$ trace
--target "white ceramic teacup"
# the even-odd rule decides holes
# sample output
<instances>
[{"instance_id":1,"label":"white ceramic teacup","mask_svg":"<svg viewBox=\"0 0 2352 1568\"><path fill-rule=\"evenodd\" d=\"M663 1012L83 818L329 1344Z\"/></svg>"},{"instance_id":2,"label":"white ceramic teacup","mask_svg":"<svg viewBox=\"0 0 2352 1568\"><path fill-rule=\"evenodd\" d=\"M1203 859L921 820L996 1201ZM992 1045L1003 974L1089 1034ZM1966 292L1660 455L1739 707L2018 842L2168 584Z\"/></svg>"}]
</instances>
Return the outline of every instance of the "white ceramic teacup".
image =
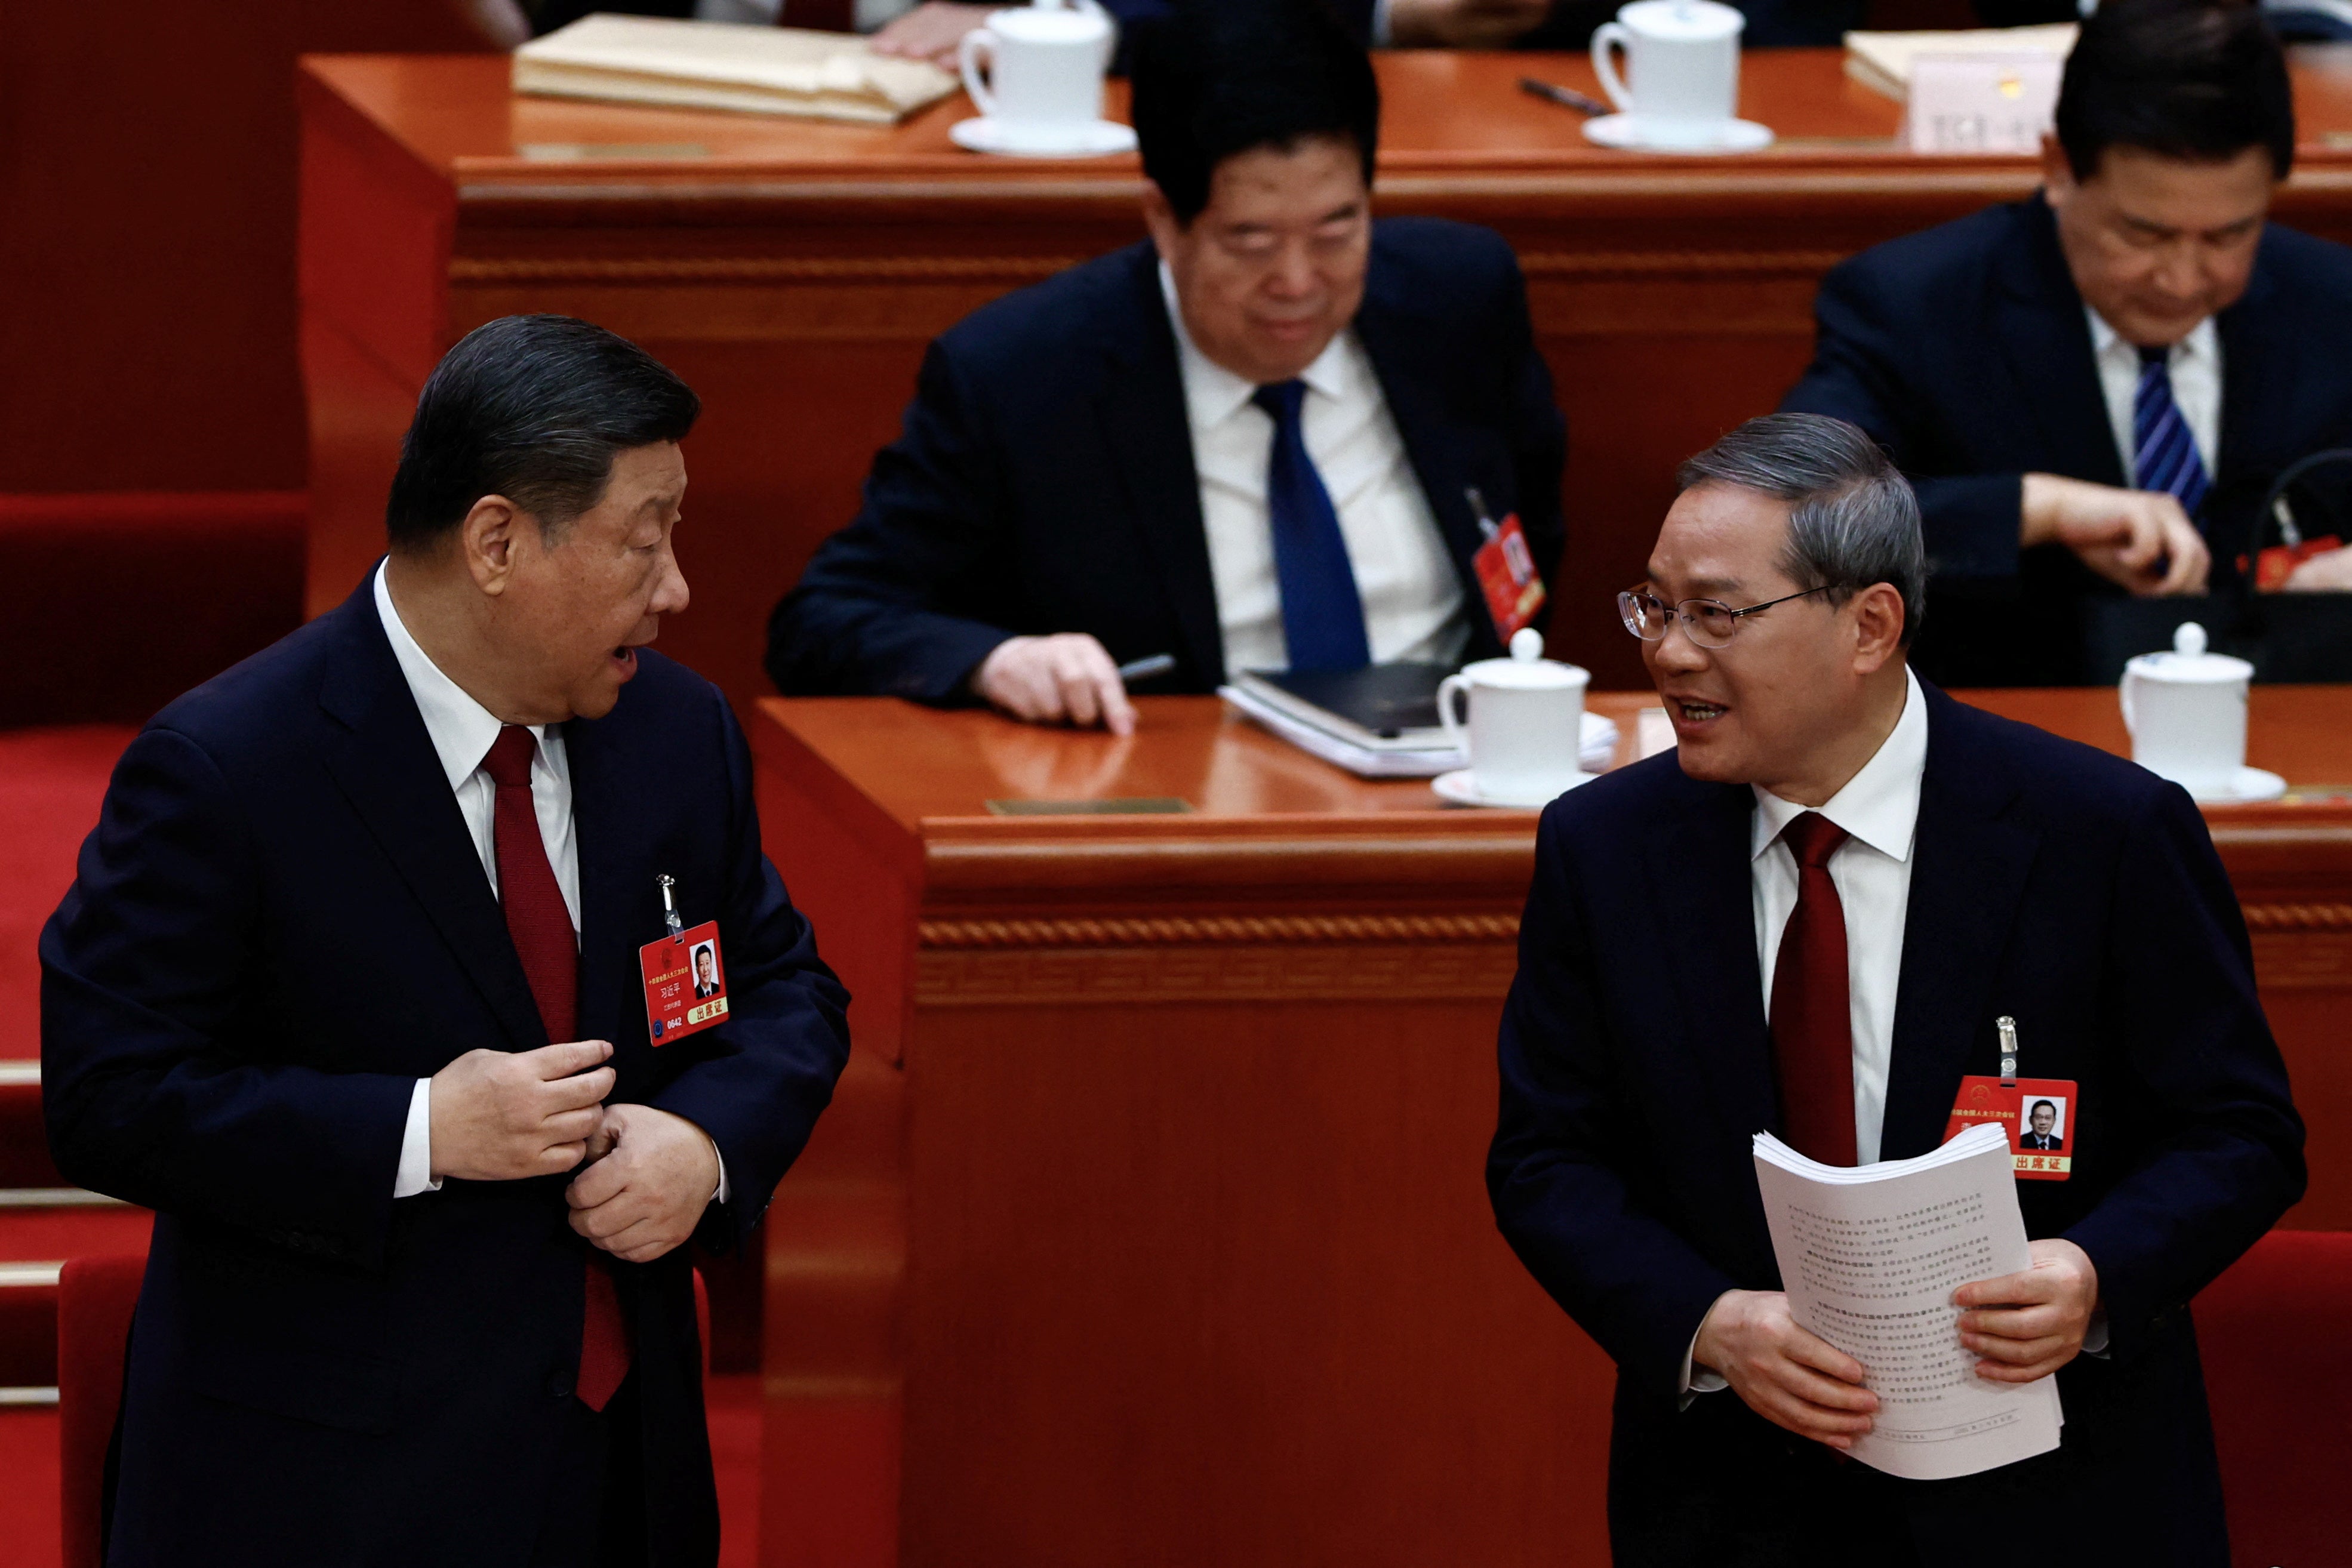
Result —
<instances>
[{"instance_id":1,"label":"white ceramic teacup","mask_svg":"<svg viewBox=\"0 0 2352 1568\"><path fill-rule=\"evenodd\" d=\"M1450 739L1464 750L1478 794L1498 801L1541 802L1572 787L1580 771L1579 750L1589 673L1580 667L1541 659L1542 635L1528 627L1512 639L1512 657L1475 662L1442 683L1436 695L1440 717ZM1467 702L1467 722L1457 715L1457 696Z\"/></svg>"},{"instance_id":2,"label":"white ceramic teacup","mask_svg":"<svg viewBox=\"0 0 2352 1568\"><path fill-rule=\"evenodd\" d=\"M1620 111L1636 118L1643 142L1661 147L1706 147L1717 141L1736 117L1743 15L1734 7L1714 0L1634 0L1592 33L1591 49L1593 67L1608 97ZM1627 68L1621 78L1612 52L1622 49Z\"/></svg>"},{"instance_id":3,"label":"white ceramic teacup","mask_svg":"<svg viewBox=\"0 0 2352 1568\"><path fill-rule=\"evenodd\" d=\"M2187 622L2176 630L2174 652L2138 655L2127 663L2118 691L2135 762L2200 797L2226 796L2245 762L2249 688L2254 667L2245 660L2207 652L2207 636L2200 624Z\"/></svg>"},{"instance_id":4,"label":"white ceramic teacup","mask_svg":"<svg viewBox=\"0 0 2352 1568\"><path fill-rule=\"evenodd\" d=\"M1001 126L1008 145L1055 148L1076 140L1101 117L1104 81L1114 36L1112 26L1095 0L1083 0L1076 7L1042 5L997 11L961 40L959 57L964 86L982 114Z\"/></svg>"}]
</instances>

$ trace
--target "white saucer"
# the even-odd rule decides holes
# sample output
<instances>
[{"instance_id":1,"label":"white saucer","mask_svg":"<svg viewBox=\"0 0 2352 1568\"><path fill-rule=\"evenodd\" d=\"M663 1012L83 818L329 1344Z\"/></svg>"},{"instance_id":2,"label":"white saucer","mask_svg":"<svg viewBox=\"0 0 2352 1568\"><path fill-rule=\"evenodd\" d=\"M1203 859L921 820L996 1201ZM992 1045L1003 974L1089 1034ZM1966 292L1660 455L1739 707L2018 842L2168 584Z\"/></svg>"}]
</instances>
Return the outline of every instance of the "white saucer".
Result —
<instances>
[{"instance_id":1,"label":"white saucer","mask_svg":"<svg viewBox=\"0 0 2352 1568\"><path fill-rule=\"evenodd\" d=\"M965 120L950 126L950 136L958 146L981 153L1038 158L1081 158L1105 156L1132 151L1137 143L1133 128L1122 123L1098 120L1077 129L1073 136L1050 141L1008 135L1004 122L982 116Z\"/></svg>"},{"instance_id":2,"label":"white saucer","mask_svg":"<svg viewBox=\"0 0 2352 1568\"><path fill-rule=\"evenodd\" d=\"M2192 790L2192 798L2201 803L2220 804L2260 802L2280 799L2287 790L2286 781L2278 774L2252 767L2241 767L2226 786L2217 789Z\"/></svg>"},{"instance_id":3,"label":"white saucer","mask_svg":"<svg viewBox=\"0 0 2352 1568\"><path fill-rule=\"evenodd\" d=\"M1751 152L1768 147L1774 140L1774 132L1760 123L1737 120L1724 121L1710 139L1696 142L1680 140L1663 141L1645 137L1642 116L1621 113L1588 120L1583 126L1584 136L1597 144L1622 150L1698 155L1710 155Z\"/></svg>"},{"instance_id":4,"label":"white saucer","mask_svg":"<svg viewBox=\"0 0 2352 1568\"><path fill-rule=\"evenodd\" d=\"M1597 773L1579 772L1559 789L1534 796L1505 798L1482 794L1476 789L1472 770L1465 768L1442 774L1432 779L1432 788L1440 798L1455 804L1473 806L1539 810L1560 794L1600 777Z\"/></svg>"}]
</instances>

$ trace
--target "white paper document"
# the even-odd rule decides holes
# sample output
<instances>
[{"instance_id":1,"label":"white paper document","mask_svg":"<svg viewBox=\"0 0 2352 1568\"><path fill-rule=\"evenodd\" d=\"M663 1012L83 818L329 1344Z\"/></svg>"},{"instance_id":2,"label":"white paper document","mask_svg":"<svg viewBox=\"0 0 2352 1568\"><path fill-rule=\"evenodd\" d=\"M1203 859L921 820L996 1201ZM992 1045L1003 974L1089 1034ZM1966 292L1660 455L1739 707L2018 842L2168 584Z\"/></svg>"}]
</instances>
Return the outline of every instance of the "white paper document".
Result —
<instances>
[{"instance_id":1,"label":"white paper document","mask_svg":"<svg viewBox=\"0 0 2352 1568\"><path fill-rule=\"evenodd\" d=\"M2023 1270L2031 1264L2006 1132L1988 1123L1970 1128L1925 1156L1858 1167L1820 1166L1765 1133L1754 1138L1754 1159L1775 1251L1794 1322L1862 1363L1880 1404L1872 1432L1853 1442L1852 1456L1886 1473L1915 1479L1945 1479L2009 1464L2057 1448L2063 1416L2053 1377L2021 1385L1992 1383L1975 1375L1976 1355L1960 1343L1953 1293L1964 1283Z\"/></svg>"}]
</instances>

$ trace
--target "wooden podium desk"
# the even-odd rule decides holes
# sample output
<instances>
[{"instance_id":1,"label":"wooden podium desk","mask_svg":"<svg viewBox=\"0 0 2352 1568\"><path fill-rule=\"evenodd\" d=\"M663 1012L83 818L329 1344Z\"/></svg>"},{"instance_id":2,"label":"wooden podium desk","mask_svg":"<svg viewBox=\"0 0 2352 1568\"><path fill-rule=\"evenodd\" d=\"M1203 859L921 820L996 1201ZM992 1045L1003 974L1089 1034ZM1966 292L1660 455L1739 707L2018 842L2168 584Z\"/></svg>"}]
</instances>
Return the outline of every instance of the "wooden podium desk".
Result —
<instances>
[{"instance_id":1,"label":"wooden podium desk","mask_svg":"<svg viewBox=\"0 0 2352 1568\"><path fill-rule=\"evenodd\" d=\"M303 67L300 277L313 507L309 600L313 613L341 600L382 548L384 493L416 392L436 360L465 330L505 313L551 310L583 316L642 342L698 388L709 412L688 448L693 486L678 548L698 601L663 644L723 685L743 709L769 689L757 673L764 618L820 538L849 520L873 452L895 436L927 340L988 299L1142 236L1133 156L1064 163L984 159L952 148L947 128L972 111L960 94L891 129L511 97L504 57L312 57ZM1633 644L1617 630L1610 596L1638 576L1679 461L1743 418L1770 410L1810 355L1813 288L1829 266L1867 246L2031 191L2027 160L1916 159L1895 146L1896 106L1845 79L1836 50L1753 51L1744 59L1741 111L1780 133L1773 150L1727 160L1630 154L1588 144L1578 116L1516 90L1523 73L1598 90L1582 56L1383 52L1379 211L1455 217L1496 227L1519 251L1538 331L1570 423L1569 546L1555 647L1616 686L1643 680ZM2352 240L2352 52L2299 50L2295 71L2304 145L2280 216L2330 236Z\"/></svg>"},{"instance_id":2,"label":"wooden podium desk","mask_svg":"<svg viewBox=\"0 0 2352 1568\"><path fill-rule=\"evenodd\" d=\"M770 1568L1018 1568L1605 1564L1604 1480L1612 1367L1531 1282L1495 1230L1482 1180L1496 1112L1495 1034L1531 864L1534 814L1445 809L1422 782L1360 783L1197 698L1144 699L1140 732L1126 741L872 699L762 702L754 735L766 843L855 997L852 1069L768 1219L763 1559ZM2352 1085L2340 1024L2352 986L2352 799L2214 811L2211 821L2254 928L2264 992L2313 1125L2313 1192L2293 1223L2352 1228ZM2300 785L2352 779L2352 687L2258 689L2250 753ZM2120 749L2112 691L1994 693L1986 705ZM987 802L1157 798L1186 801L1185 814L992 816ZM1629 736L1642 695L1596 697Z\"/></svg>"}]
</instances>

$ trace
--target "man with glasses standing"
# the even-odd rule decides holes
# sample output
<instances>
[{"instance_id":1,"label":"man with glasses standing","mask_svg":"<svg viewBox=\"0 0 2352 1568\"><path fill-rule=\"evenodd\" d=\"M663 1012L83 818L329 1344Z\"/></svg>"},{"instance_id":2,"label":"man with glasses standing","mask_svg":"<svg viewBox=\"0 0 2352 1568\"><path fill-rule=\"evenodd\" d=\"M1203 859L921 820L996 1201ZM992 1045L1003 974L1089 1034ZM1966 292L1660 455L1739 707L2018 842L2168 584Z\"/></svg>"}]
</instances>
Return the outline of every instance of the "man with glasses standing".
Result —
<instances>
[{"instance_id":1,"label":"man with glasses standing","mask_svg":"<svg viewBox=\"0 0 2352 1568\"><path fill-rule=\"evenodd\" d=\"M1917 501L1880 449L1851 424L1810 414L1753 420L1686 465L1641 586L1620 599L1676 731L1678 748L1570 792L1544 813L1517 974L1500 1030L1501 1115L1486 1173L1499 1225L1533 1275L1619 1364L1609 1508L1619 1564L1958 1564L1979 1557L1991 1521L2029 1513L2062 1558L2140 1564L2226 1564L2221 1503L2188 1300L2265 1231L2303 1190L2302 1126L2257 999L2243 922L2200 818L2185 793L2124 761L1958 704L1906 669L1925 574ZM2000 1017L2013 1018L2029 1075L2074 1081L2068 1179L2020 1184L2033 1266L1960 1291L1962 1341L1984 1378L2014 1384L2059 1375L2067 1424L2056 1451L1957 1482L1905 1482L1842 1458L1878 1408L1863 1367L1790 1321L1751 1165L1750 1134L1768 1127L1813 1159L1846 1166L1921 1155L1941 1141L1964 1075L1996 1071Z\"/></svg>"}]
</instances>

